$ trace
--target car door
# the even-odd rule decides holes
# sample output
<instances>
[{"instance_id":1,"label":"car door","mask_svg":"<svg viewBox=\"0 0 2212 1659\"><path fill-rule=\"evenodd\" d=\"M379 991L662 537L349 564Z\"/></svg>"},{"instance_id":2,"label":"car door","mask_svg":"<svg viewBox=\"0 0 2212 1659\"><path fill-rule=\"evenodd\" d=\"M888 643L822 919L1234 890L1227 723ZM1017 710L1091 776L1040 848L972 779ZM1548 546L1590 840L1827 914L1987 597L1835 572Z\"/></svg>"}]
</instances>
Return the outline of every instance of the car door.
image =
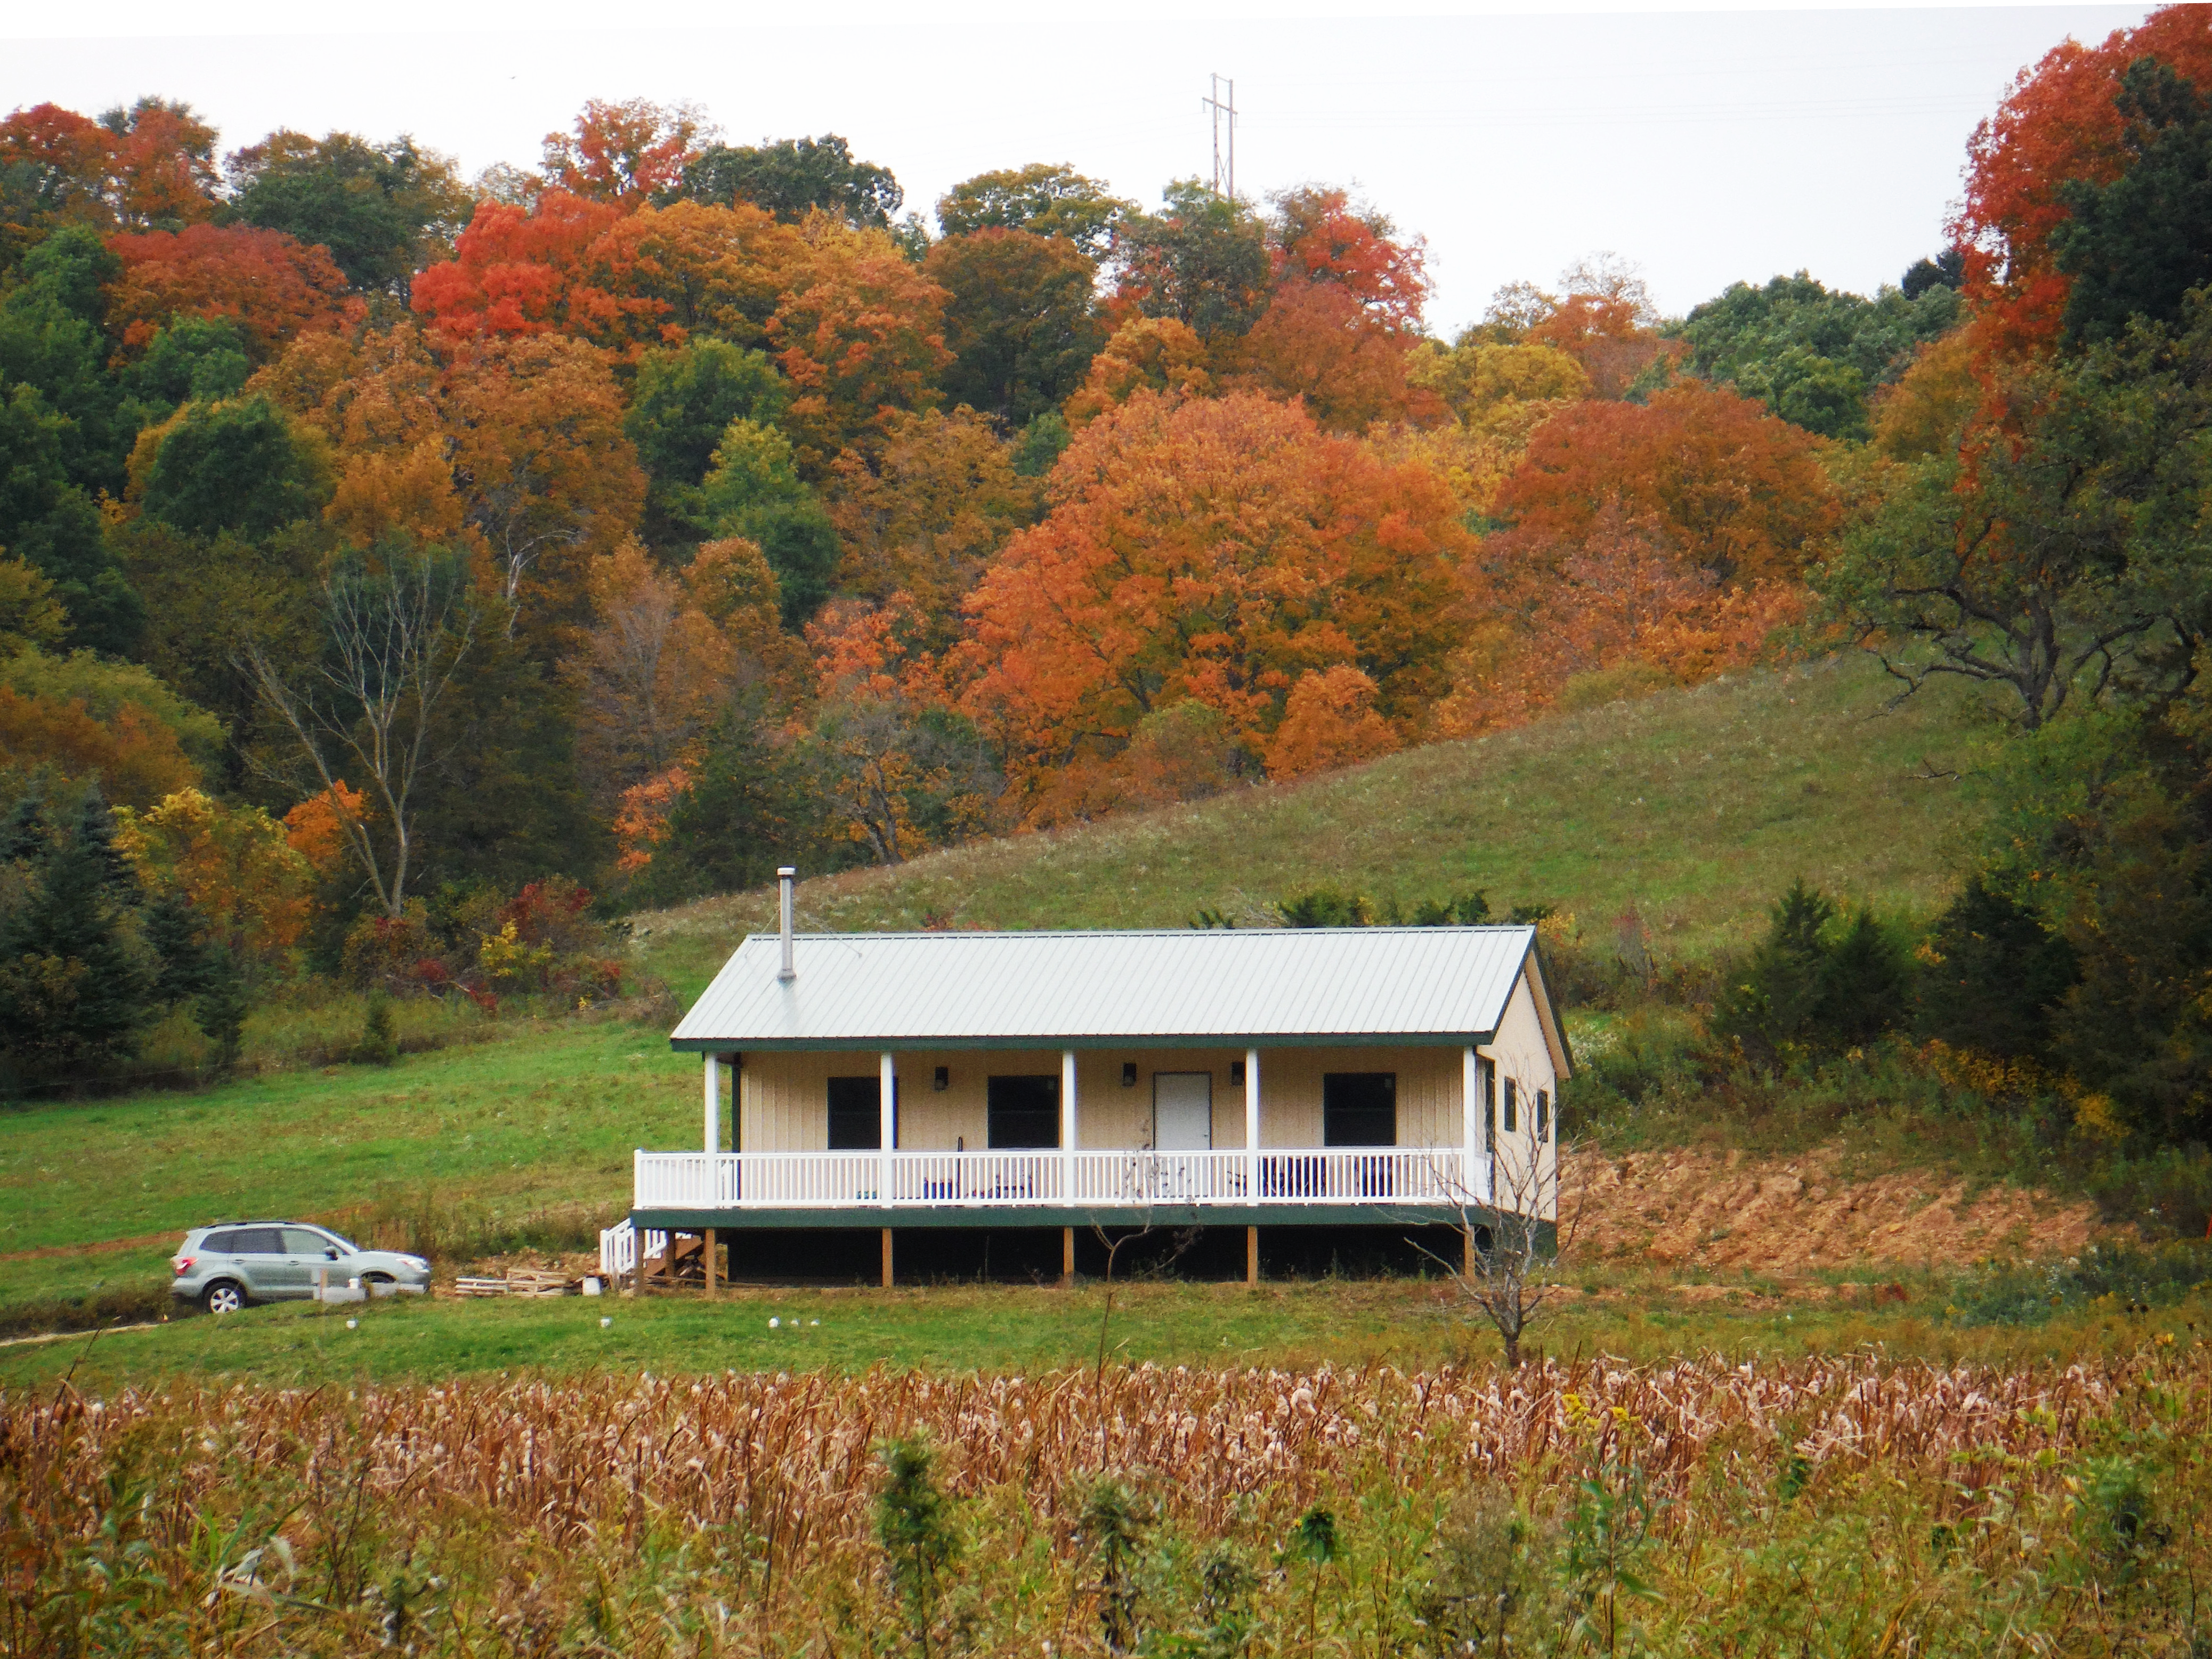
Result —
<instances>
[{"instance_id":1,"label":"car door","mask_svg":"<svg viewBox=\"0 0 2212 1659\"><path fill-rule=\"evenodd\" d=\"M318 1273L327 1269L329 1284L343 1289L356 1272L344 1259L346 1254L320 1232L307 1229L287 1228L283 1230L287 1273L296 1271L299 1275L298 1296L311 1297L313 1293Z\"/></svg>"},{"instance_id":2,"label":"car door","mask_svg":"<svg viewBox=\"0 0 2212 1659\"><path fill-rule=\"evenodd\" d=\"M293 1285L280 1230L273 1227L249 1227L231 1233L230 1258L246 1283L249 1295L256 1300L269 1301L304 1295L304 1287L287 1288Z\"/></svg>"}]
</instances>

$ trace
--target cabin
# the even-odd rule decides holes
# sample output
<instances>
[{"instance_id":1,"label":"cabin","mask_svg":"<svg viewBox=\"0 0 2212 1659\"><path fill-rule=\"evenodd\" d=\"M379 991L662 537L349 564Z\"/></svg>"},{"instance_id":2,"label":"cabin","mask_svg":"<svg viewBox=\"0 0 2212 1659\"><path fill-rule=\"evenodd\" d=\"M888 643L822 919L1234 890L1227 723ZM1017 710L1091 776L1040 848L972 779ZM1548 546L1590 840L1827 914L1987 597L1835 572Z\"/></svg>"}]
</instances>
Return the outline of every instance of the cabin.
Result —
<instances>
[{"instance_id":1,"label":"cabin","mask_svg":"<svg viewBox=\"0 0 2212 1659\"><path fill-rule=\"evenodd\" d=\"M791 930L791 872L783 872L781 933L746 938L671 1036L672 1048L702 1056L703 1115L699 1149L636 1152L631 1226L644 1235L704 1241L711 1286L718 1237L737 1266L762 1230L880 1229L884 1283L891 1282L896 1232L936 1227L1060 1229L1070 1275L1078 1229L1244 1227L1248 1276L1257 1276L1260 1228L1449 1223L1473 1241L1486 1216L1557 1222L1556 1096L1571 1060L1529 926L800 935Z\"/></svg>"}]
</instances>

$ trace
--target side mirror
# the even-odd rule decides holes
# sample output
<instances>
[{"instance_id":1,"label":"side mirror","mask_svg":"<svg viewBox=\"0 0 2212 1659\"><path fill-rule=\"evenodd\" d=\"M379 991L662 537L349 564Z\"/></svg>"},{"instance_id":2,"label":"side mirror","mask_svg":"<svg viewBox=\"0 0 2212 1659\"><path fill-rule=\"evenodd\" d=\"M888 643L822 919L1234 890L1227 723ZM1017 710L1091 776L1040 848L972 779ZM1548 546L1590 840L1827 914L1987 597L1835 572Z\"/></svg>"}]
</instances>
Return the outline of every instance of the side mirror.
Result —
<instances>
[{"instance_id":1,"label":"side mirror","mask_svg":"<svg viewBox=\"0 0 2212 1659\"><path fill-rule=\"evenodd\" d=\"M327 1260L335 1261L340 1259L340 1251L334 1246L330 1246L326 1248L324 1253Z\"/></svg>"}]
</instances>

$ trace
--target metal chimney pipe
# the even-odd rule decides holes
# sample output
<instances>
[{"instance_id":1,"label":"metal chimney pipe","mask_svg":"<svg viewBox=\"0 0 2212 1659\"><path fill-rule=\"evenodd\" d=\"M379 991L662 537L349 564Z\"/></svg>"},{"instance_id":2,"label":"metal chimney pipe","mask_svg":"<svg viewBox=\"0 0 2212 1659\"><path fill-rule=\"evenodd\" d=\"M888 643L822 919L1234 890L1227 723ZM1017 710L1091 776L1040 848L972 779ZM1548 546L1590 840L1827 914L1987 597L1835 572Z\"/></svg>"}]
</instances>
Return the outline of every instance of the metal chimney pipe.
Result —
<instances>
[{"instance_id":1,"label":"metal chimney pipe","mask_svg":"<svg viewBox=\"0 0 2212 1659\"><path fill-rule=\"evenodd\" d=\"M777 870L780 894L781 965L778 975L780 981L789 982L795 978L793 934L794 931L794 893L796 868L783 866Z\"/></svg>"}]
</instances>

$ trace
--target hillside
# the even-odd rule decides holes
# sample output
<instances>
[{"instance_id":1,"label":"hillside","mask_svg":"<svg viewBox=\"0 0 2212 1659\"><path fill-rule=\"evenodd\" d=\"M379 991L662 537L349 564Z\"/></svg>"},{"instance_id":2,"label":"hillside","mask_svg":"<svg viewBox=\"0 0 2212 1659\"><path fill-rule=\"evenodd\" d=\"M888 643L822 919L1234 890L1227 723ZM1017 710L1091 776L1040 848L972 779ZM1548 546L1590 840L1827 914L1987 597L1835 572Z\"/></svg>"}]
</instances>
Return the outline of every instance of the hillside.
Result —
<instances>
[{"instance_id":1,"label":"hillside","mask_svg":"<svg viewBox=\"0 0 2212 1659\"><path fill-rule=\"evenodd\" d=\"M1632 902L1662 955L1698 957L1744 937L1795 876L1889 907L1928 908L1946 884L1945 843L1964 813L1958 784L1981 729L1970 694L1942 685L1890 709L1891 681L1868 659L1849 656L1569 714L1470 741L1433 744L1292 787L1265 786L1072 830L985 842L883 868L801 882L799 926L823 931L898 930L934 926L1006 928L1182 927L1200 905L1223 908L1244 925L1263 924L1276 897L1322 883L1403 902L1481 889L1496 908L1543 902L1572 915L1586 938L1602 939ZM636 917L640 954L687 995L694 994L744 932L774 926L772 894L755 891Z\"/></svg>"}]
</instances>

